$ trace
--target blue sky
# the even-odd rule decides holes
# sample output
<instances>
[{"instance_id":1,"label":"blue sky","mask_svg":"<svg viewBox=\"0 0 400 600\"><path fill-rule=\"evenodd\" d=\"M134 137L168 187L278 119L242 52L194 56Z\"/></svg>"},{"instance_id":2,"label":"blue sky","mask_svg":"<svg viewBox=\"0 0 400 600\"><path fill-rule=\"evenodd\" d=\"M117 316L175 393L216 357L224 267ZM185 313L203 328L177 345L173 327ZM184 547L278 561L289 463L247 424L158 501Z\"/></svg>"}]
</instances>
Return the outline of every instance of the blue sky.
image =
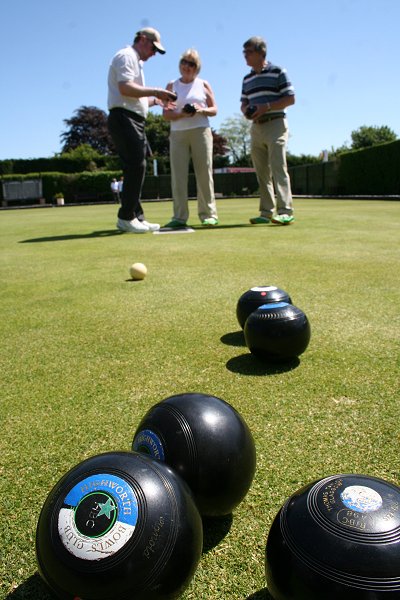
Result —
<instances>
[{"instance_id":1,"label":"blue sky","mask_svg":"<svg viewBox=\"0 0 400 600\"><path fill-rule=\"evenodd\" d=\"M290 131L289 150L292 154L318 154L325 148L338 147L351 140L351 132L361 126L389 126L400 137L400 112L398 108L400 84L398 25L400 21L400 0L299 0L249 2L233 0L171 1L93 0L1 0L2 28L0 39L1 60L0 67L0 159L48 157L61 151L60 134L66 129L63 120L71 117L82 104L106 109L108 67L113 54L120 48L131 43L135 32L142 26L153 26L160 30L167 53L150 59L144 67L147 85L164 87L169 80L177 77L180 54L189 46L199 50L203 65L201 76L209 81L214 90L219 111L210 123L216 131L224 120L239 113L241 82L247 68L242 56L242 43L252 35L261 35L267 40L269 60L287 69L296 91L296 104L288 109Z\"/></svg>"}]
</instances>

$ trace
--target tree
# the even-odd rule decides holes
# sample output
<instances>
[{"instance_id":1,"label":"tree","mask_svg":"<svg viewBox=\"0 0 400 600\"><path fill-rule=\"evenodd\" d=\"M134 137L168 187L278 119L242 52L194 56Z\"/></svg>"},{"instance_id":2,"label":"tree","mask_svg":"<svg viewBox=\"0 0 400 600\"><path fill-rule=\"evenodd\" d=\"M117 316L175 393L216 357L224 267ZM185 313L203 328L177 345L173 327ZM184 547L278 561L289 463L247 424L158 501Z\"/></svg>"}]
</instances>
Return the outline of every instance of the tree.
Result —
<instances>
[{"instance_id":1,"label":"tree","mask_svg":"<svg viewBox=\"0 0 400 600\"><path fill-rule=\"evenodd\" d=\"M351 148L354 149L359 149L368 147L387 142L391 142L397 140L397 135L388 126L361 126L358 130L352 131L351 136L352 141Z\"/></svg>"},{"instance_id":2,"label":"tree","mask_svg":"<svg viewBox=\"0 0 400 600\"><path fill-rule=\"evenodd\" d=\"M153 154L155 158L165 156L169 156L169 135L170 127L169 122L164 119L161 115L157 115L149 111L146 121L145 132L146 130L146 136Z\"/></svg>"},{"instance_id":3,"label":"tree","mask_svg":"<svg viewBox=\"0 0 400 600\"><path fill-rule=\"evenodd\" d=\"M232 163L238 166L251 166L250 151L250 132L251 122L242 115L237 113L234 117L230 117L223 121L219 130L219 133L225 138L228 151L232 159Z\"/></svg>"},{"instance_id":4,"label":"tree","mask_svg":"<svg viewBox=\"0 0 400 600\"><path fill-rule=\"evenodd\" d=\"M95 171L97 168L97 163L98 159L102 159L103 157L101 153L93 148L88 144L81 144L81 145L64 153L60 153L60 158L72 159L77 161L86 162L85 170L90 171Z\"/></svg>"},{"instance_id":5,"label":"tree","mask_svg":"<svg viewBox=\"0 0 400 600\"><path fill-rule=\"evenodd\" d=\"M311 155L307 155L303 154L299 155L294 155L289 152L287 154L287 165L290 167L313 164L321 162L321 158Z\"/></svg>"},{"instance_id":6,"label":"tree","mask_svg":"<svg viewBox=\"0 0 400 600\"><path fill-rule=\"evenodd\" d=\"M61 153L60 157L66 157L72 159L86 161L88 162L95 161L103 156L101 153L93 148L88 144L81 144L81 145L64 153Z\"/></svg>"},{"instance_id":7,"label":"tree","mask_svg":"<svg viewBox=\"0 0 400 600\"><path fill-rule=\"evenodd\" d=\"M334 157L339 156L340 154L354 150L365 148L387 142L396 141L397 136L393 130L386 126L361 126L359 129L355 130L351 133L351 138L352 142L350 146L347 141L341 146L335 149L333 146L329 154Z\"/></svg>"},{"instance_id":8,"label":"tree","mask_svg":"<svg viewBox=\"0 0 400 600\"><path fill-rule=\"evenodd\" d=\"M341 147L335 148L332 146L329 152L329 156L332 158L336 158L337 157L341 154L347 152L348 152L352 149L348 146L348 142L346 141Z\"/></svg>"},{"instance_id":9,"label":"tree","mask_svg":"<svg viewBox=\"0 0 400 600\"><path fill-rule=\"evenodd\" d=\"M229 153L229 149L227 139L221 135L213 129L211 129L212 134L213 138L213 156L224 157Z\"/></svg>"},{"instance_id":10,"label":"tree","mask_svg":"<svg viewBox=\"0 0 400 600\"><path fill-rule=\"evenodd\" d=\"M60 135L63 144L62 153L68 152L84 144L88 145L99 152L103 155L115 154L115 148L107 127L107 114L102 110L92 106L82 106L75 111L73 118L63 120L68 129Z\"/></svg>"},{"instance_id":11,"label":"tree","mask_svg":"<svg viewBox=\"0 0 400 600\"><path fill-rule=\"evenodd\" d=\"M213 138L213 168L221 168L229 166L230 163L228 153L229 155L229 150L226 138L221 135L213 129L211 129L212 134Z\"/></svg>"}]
</instances>

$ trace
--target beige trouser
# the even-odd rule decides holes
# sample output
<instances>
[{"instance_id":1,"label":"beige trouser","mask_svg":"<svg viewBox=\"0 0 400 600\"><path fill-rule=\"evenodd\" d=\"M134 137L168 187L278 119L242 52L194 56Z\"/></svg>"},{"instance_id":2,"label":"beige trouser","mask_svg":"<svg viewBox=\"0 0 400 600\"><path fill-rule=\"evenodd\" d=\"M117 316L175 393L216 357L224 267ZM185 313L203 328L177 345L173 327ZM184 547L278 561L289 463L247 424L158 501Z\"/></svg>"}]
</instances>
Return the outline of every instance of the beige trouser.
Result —
<instances>
[{"instance_id":1,"label":"beige trouser","mask_svg":"<svg viewBox=\"0 0 400 600\"><path fill-rule=\"evenodd\" d=\"M191 155L196 178L198 207L198 215L201 220L213 217L217 219L217 212L214 193L213 170L213 140L210 126L180 131L170 131L170 153L171 177L174 211L173 219L186 223L189 217L188 198L188 174L190 157Z\"/></svg>"},{"instance_id":2,"label":"beige trouser","mask_svg":"<svg viewBox=\"0 0 400 600\"><path fill-rule=\"evenodd\" d=\"M255 169L260 190L260 216L270 218L275 211L279 214L293 214L291 187L286 160L286 147L288 139L288 132L287 119L279 118L261 124L253 123L251 129L251 157Z\"/></svg>"}]
</instances>

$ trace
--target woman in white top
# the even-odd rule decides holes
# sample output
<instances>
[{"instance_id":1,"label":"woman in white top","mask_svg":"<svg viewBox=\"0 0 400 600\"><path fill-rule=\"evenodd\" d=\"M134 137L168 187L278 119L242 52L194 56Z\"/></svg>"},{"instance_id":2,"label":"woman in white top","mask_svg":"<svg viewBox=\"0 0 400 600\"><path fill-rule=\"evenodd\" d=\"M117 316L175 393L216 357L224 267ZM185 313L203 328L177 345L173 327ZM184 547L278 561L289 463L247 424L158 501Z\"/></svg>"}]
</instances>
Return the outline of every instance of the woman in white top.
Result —
<instances>
[{"instance_id":1,"label":"woman in white top","mask_svg":"<svg viewBox=\"0 0 400 600\"><path fill-rule=\"evenodd\" d=\"M163 114L164 118L170 122L170 154L171 176L174 210L173 219L165 227L176 228L185 227L189 218L188 197L188 175L190 156L192 160L196 178L198 206L198 213L201 223L205 226L213 226L218 224L218 219L214 193L213 170L213 138L208 118L217 115L217 107L212 89L208 82L198 77L201 66L200 58L198 52L192 48L182 54L179 64L180 77L168 83L167 89L176 93L177 97L174 108L164 109Z\"/></svg>"}]
</instances>

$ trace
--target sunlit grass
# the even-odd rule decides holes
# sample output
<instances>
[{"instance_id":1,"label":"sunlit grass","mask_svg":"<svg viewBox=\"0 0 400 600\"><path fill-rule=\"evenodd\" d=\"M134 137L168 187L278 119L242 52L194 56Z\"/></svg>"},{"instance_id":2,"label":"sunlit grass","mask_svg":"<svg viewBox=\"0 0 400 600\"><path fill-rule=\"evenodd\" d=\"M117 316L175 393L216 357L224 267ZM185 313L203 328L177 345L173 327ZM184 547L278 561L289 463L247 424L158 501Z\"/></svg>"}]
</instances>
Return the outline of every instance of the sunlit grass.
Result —
<instances>
[{"instance_id":1,"label":"sunlit grass","mask_svg":"<svg viewBox=\"0 0 400 600\"><path fill-rule=\"evenodd\" d=\"M53 484L69 469L84 458L105 451L130 448L134 430L147 408L171 394L194 390L223 397L242 413L253 433L257 449L257 471L252 489L233 515L233 523L218 544L208 543L193 581L183 600L265 599L264 549L270 523L286 497L303 485L319 477L342 472L361 472L400 483L398 354L399 346L399 203L379 201L297 200L295 223L289 227L249 226L248 218L258 213L256 199L219 200L220 226L211 230L198 227L195 202L191 202L191 223L196 229L194 233L170 235L132 235L115 232L115 205L8 211L0 212L1 276L1 352L2 394L0 413L3 433L0 450L0 494L1 598L44 600L49 597L36 575L34 540L38 513ZM288 291L294 303L307 313L312 329L311 344L292 371L258 363L248 352L241 339L235 313L238 297L251 286L274 284ZM146 218L163 223L171 218L171 202L146 203ZM142 283L129 281L129 264L139 261L148 265L148 275Z\"/></svg>"}]
</instances>

